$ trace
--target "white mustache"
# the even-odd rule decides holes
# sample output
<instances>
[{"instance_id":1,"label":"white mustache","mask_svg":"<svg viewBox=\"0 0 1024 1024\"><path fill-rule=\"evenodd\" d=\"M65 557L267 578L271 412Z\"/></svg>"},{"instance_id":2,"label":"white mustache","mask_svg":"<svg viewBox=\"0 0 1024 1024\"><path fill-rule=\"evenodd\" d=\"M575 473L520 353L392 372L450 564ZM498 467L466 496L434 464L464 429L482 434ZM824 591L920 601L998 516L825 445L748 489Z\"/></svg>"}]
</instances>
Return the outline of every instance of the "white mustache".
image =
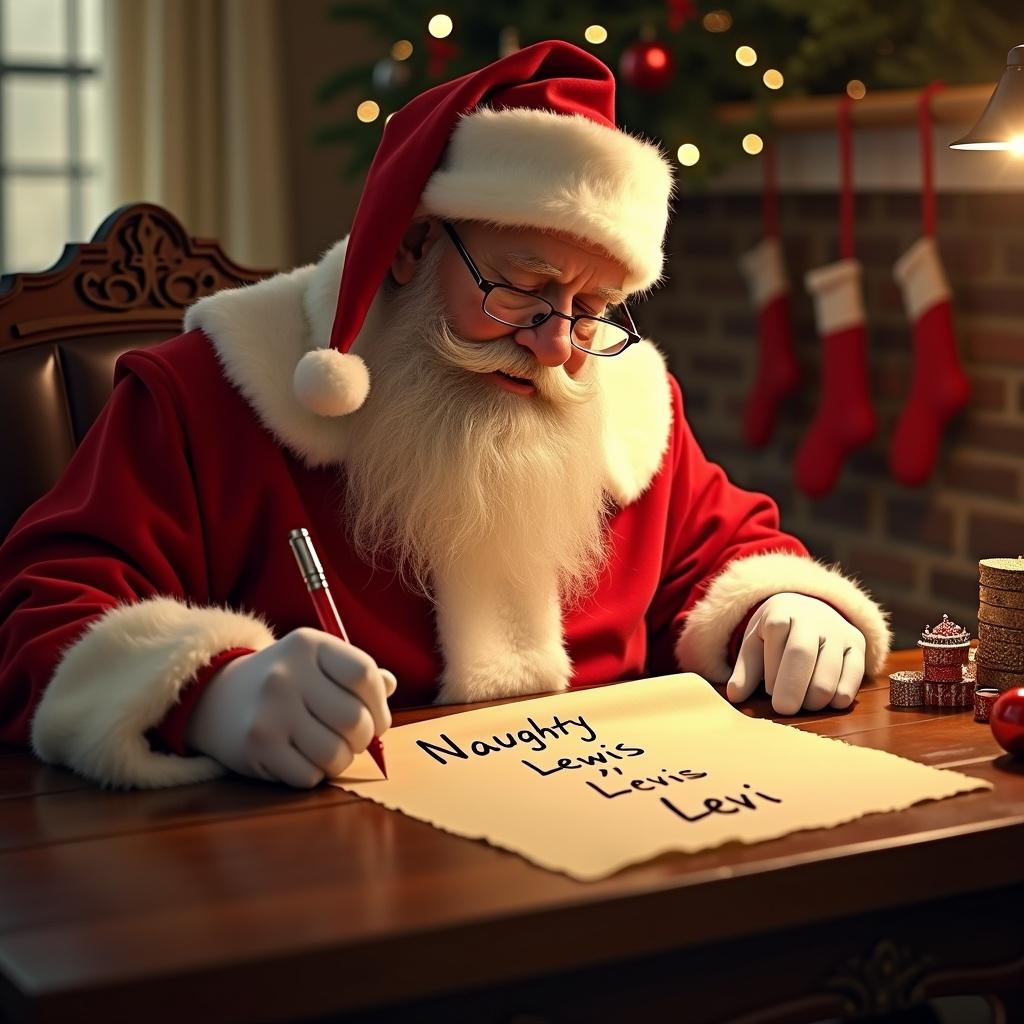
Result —
<instances>
[{"instance_id":1,"label":"white mustache","mask_svg":"<svg viewBox=\"0 0 1024 1024\"><path fill-rule=\"evenodd\" d=\"M596 390L594 375L583 369L579 377L570 377L563 367L551 367L540 365L529 350L506 337L484 342L469 342L461 339L446 325L436 333L436 351L444 361L461 369L479 374L498 372L532 381L540 398L553 404L581 404L592 399Z\"/></svg>"}]
</instances>

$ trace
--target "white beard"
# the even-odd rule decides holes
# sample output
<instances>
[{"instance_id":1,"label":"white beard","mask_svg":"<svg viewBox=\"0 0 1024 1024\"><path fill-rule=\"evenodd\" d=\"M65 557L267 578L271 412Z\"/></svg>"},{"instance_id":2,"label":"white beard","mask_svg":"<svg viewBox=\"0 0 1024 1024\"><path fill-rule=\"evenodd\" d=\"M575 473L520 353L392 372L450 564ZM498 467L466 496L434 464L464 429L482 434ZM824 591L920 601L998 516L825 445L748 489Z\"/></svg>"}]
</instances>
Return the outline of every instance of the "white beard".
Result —
<instances>
[{"instance_id":1,"label":"white beard","mask_svg":"<svg viewBox=\"0 0 1024 1024\"><path fill-rule=\"evenodd\" d=\"M372 384L366 404L348 418L347 492L345 509L352 542L361 556L374 565L384 558L416 589L430 596L433 582L457 571L460 561L484 554L499 576L516 585L554 574L564 606L572 603L594 587L605 560L605 525L610 506L603 489L600 411L592 365L587 361L575 379L562 369L539 366L531 353L506 336L490 342L467 342L455 335L447 322L437 277L440 246L435 248L409 285L389 288L386 326L374 337L360 340L359 351L369 367ZM483 375L499 370L535 381L537 392L527 397L503 390Z\"/></svg>"}]
</instances>

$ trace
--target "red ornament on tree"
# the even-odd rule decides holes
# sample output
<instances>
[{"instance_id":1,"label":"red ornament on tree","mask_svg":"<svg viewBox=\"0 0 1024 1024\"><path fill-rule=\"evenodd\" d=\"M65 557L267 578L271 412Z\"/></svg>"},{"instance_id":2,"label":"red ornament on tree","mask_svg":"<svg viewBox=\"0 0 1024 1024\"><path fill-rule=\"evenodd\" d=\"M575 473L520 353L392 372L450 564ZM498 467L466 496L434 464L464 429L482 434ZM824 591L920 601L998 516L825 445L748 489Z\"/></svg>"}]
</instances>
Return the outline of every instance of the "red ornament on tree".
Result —
<instances>
[{"instance_id":1,"label":"red ornament on tree","mask_svg":"<svg viewBox=\"0 0 1024 1024\"><path fill-rule=\"evenodd\" d=\"M619 66L620 74L626 83L637 90L649 92L661 91L669 85L674 73L674 63L671 52L666 46L656 41L640 40L630 45L622 54Z\"/></svg>"}]
</instances>

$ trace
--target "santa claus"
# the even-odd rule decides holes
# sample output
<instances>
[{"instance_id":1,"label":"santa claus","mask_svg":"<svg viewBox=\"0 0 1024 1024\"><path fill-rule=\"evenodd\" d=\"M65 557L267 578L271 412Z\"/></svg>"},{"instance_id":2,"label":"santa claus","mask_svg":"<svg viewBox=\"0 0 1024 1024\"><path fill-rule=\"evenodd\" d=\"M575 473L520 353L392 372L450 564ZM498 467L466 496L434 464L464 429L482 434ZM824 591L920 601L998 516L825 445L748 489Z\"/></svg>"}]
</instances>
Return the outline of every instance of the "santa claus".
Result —
<instances>
[{"instance_id":1,"label":"santa claus","mask_svg":"<svg viewBox=\"0 0 1024 1024\"><path fill-rule=\"evenodd\" d=\"M764 681L778 713L851 705L865 673L880 671L890 644L885 614L855 582L810 558L799 540L780 531L774 502L736 487L702 454L686 422L681 393L654 344L639 335L627 301L659 280L672 184L669 164L656 147L615 128L613 76L601 62L567 43L535 45L417 97L387 125L349 236L314 265L196 303L179 338L119 360L113 396L56 487L23 516L0 550L0 741L31 744L38 756L111 786L166 786L234 772L306 788L338 773L390 725L390 706L466 702L691 670L727 685L729 699L744 700ZM287 540L301 526L314 537L351 645L319 630Z\"/></svg>"}]
</instances>

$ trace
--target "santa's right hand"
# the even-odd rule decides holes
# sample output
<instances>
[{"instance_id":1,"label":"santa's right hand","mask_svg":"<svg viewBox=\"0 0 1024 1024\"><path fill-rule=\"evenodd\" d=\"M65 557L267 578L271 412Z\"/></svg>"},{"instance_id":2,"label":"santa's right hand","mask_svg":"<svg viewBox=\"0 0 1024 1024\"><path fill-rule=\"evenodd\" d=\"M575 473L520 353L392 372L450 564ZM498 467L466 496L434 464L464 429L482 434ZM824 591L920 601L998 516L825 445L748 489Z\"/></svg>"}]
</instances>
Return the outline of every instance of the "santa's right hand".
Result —
<instances>
[{"instance_id":1,"label":"santa's right hand","mask_svg":"<svg viewBox=\"0 0 1024 1024\"><path fill-rule=\"evenodd\" d=\"M396 691L396 678L362 650L317 629L299 628L263 650L231 660L209 682L189 720L184 738L190 747L213 758L235 773L310 789L326 778L336 777L349 765L355 754L365 750L374 736L381 736L392 723L387 698Z\"/></svg>"}]
</instances>

